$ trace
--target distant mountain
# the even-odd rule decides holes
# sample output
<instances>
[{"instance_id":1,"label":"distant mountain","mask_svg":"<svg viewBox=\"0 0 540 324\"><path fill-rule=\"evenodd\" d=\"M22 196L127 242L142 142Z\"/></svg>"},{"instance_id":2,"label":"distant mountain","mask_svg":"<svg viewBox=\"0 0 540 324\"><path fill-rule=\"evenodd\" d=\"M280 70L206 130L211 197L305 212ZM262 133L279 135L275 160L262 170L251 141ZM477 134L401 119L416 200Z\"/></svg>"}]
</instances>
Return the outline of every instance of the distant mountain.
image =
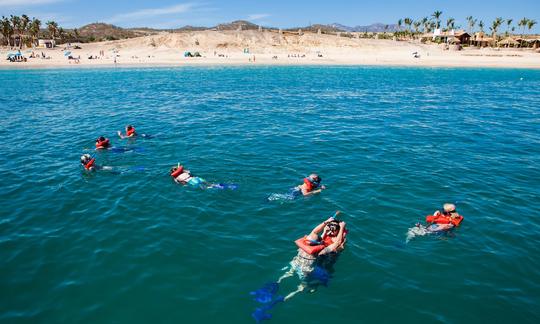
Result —
<instances>
[{"instance_id":1,"label":"distant mountain","mask_svg":"<svg viewBox=\"0 0 540 324\"><path fill-rule=\"evenodd\" d=\"M123 28L109 24L101 23L92 23L79 28L78 31L80 37L86 39L90 41L97 40L110 40L130 38L141 36L145 35L146 33L141 31L137 31Z\"/></svg>"},{"instance_id":2,"label":"distant mountain","mask_svg":"<svg viewBox=\"0 0 540 324\"><path fill-rule=\"evenodd\" d=\"M320 29L322 33L333 33L343 31L345 31L336 27L332 25L314 24L309 26L303 27L291 28L285 29L291 31L296 31L300 29L305 32L307 31L316 33Z\"/></svg>"},{"instance_id":3,"label":"distant mountain","mask_svg":"<svg viewBox=\"0 0 540 324\"><path fill-rule=\"evenodd\" d=\"M259 28L259 25L254 24L248 21L242 20L238 20L230 23L226 23L220 24L214 27L215 29L220 30L239 30L237 29L246 30L255 30Z\"/></svg>"},{"instance_id":4,"label":"distant mountain","mask_svg":"<svg viewBox=\"0 0 540 324\"><path fill-rule=\"evenodd\" d=\"M364 26L358 26L352 27L343 25L338 23L334 23L334 24L329 25L334 27L343 31L352 32L392 32L397 31L398 27L396 24L389 24L375 23L370 25ZM387 28L385 27L388 26Z\"/></svg>"}]
</instances>

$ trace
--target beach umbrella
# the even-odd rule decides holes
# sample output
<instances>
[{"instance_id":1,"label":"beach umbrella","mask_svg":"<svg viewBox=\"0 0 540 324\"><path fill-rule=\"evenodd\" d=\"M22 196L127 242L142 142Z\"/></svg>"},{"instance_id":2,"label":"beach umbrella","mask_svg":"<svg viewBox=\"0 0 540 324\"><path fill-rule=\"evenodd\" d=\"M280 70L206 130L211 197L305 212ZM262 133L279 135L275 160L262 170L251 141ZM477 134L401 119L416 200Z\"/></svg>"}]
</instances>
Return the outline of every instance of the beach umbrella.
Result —
<instances>
[{"instance_id":1,"label":"beach umbrella","mask_svg":"<svg viewBox=\"0 0 540 324\"><path fill-rule=\"evenodd\" d=\"M64 51L64 56L69 56L71 53L71 51L66 51L65 53Z\"/></svg>"}]
</instances>

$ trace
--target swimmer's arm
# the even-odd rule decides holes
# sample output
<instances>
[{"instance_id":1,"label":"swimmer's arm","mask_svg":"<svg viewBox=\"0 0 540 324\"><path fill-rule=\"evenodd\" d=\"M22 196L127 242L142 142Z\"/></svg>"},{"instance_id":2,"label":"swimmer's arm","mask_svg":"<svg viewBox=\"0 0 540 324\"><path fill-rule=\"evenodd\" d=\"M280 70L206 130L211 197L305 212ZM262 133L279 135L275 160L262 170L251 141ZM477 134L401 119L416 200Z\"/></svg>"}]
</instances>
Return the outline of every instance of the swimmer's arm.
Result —
<instances>
[{"instance_id":1,"label":"swimmer's arm","mask_svg":"<svg viewBox=\"0 0 540 324\"><path fill-rule=\"evenodd\" d=\"M318 233L320 233L324 228L329 221L333 220L333 218L329 218L329 219L316 226L307 237L307 239L312 240L318 240Z\"/></svg>"},{"instance_id":2,"label":"swimmer's arm","mask_svg":"<svg viewBox=\"0 0 540 324\"><path fill-rule=\"evenodd\" d=\"M303 188L302 187L302 192L304 196L307 196L320 193L322 190L323 189L312 190L314 191L308 192Z\"/></svg>"},{"instance_id":3,"label":"swimmer's arm","mask_svg":"<svg viewBox=\"0 0 540 324\"><path fill-rule=\"evenodd\" d=\"M117 131L118 136L122 139L126 138L126 136L125 136L120 132L122 131Z\"/></svg>"}]
</instances>

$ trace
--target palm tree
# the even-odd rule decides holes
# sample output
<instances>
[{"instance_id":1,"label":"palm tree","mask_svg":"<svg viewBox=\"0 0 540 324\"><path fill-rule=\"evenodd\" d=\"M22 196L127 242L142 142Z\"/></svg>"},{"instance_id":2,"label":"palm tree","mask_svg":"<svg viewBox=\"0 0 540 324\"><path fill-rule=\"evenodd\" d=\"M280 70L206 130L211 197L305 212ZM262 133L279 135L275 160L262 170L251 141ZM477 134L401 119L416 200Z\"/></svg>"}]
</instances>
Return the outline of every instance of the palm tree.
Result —
<instances>
[{"instance_id":1,"label":"palm tree","mask_svg":"<svg viewBox=\"0 0 540 324\"><path fill-rule=\"evenodd\" d=\"M397 24L398 26L398 31L402 29L401 28L403 21L402 19L399 19Z\"/></svg>"},{"instance_id":2,"label":"palm tree","mask_svg":"<svg viewBox=\"0 0 540 324\"><path fill-rule=\"evenodd\" d=\"M454 29L455 19L453 18L448 18L446 24L447 22L447 30L449 30Z\"/></svg>"},{"instance_id":3,"label":"palm tree","mask_svg":"<svg viewBox=\"0 0 540 324\"><path fill-rule=\"evenodd\" d=\"M507 26L506 36L508 37L509 35L510 25L511 25L513 21L514 20L510 18L506 20Z\"/></svg>"},{"instance_id":4,"label":"palm tree","mask_svg":"<svg viewBox=\"0 0 540 324\"><path fill-rule=\"evenodd\" d=\"M0 22L0 30L7 44L6 45L10 46L11 42L11 39L14 33L14 30L11 24L9 19L6 17L2 16L2 20Z\"/></svg>"},{"instance_id":5,"label":"palm tree","mask_svg":"<svg viewBox=\"0 0 540 324\"><path fill-rule=\"evenodd\" d=\"M530 33L530 31L534 26L535 25L537 24L537 21L530 19L529 21L528 19L527 26L527 27L529 31Z\"/></svg>"},{"instance_id":6,"label":"palm tree","mask_svg":"<svg viewBox=\"0 0 540 324\"><path fill-rule=\"evenodd\" d=\"M525 25L526 27L529 20L528 19L524 17L525 18L523 18L518 22L518 26L521 27L522 27L522 32L521 36L523 39L525 29Z\"/></svg>"},{"instance_id":7,"label":"palm tree","mask_svg":"<svg viewBox=\"0 0 540 324\"><path fill-rule=\"evenodd\" d=\"M58 24L54 21L49 21L46 23L47 27L47 28L52 39L55 40L56 35L57 37L58 29Z\"/></svg>"},{"instance_id":8,"label":"palm tree","mask_svg":"<svg viewBox=\"0 0 540 324\"><path fill-rule=\"evenodd\" d=\"M469 32L472 34L474 30L474 27L477 21L477 20L472 17L473 16L469 16L465 19L467 19L469 28Z\"/></svg>"},{"instance_id":9,"label":"palm tree","mask_svg":"<svg viewBox=\"0 0 540 324\"><path fill-rule=\"evenodd\" d=\"M11 15L10 18L11 23L14 31L14 35L16 31L16 33L19 37L19 46L21 42L21 21L19 16L15 16ZM15 46L15 41L14 44Z\"/></svg>"},{"instance_id":10,"label":"palm tree","mask_svg":"<svg viewBox=\"0 0 540 324\"><path fill-rule=\"evenodd\" d=\"M504 21L501 17L497 17L492 23L492 27L490 28L492 31L492 37L495 39L493 40L497 40L497 33L498 29L500 26Z\"/></svg>"},{"instance_id":11,"label":"palm tree","mask_svg":"<svg viewBox=\"0 0 540 324\"><path fill-rule=\"evenodd\" d=\"M480 30L483 34L484 31L483 26L484 28L484 23L481 19L478 25L480 29Z\"/></svg>"},{"instance_id":12,"label":"palm tree","mask_svg":"<svg viewBox=\"0 0 540 324\"><path fill-rule=\"evenodd\" d=\"M422 24L421 21L415 21L413 24L413 25L415 29L415 33L418 34L419 32L419 28L421 25Z\"/></svg>"},{"instance_id":13,"label":"palm tree","mask_svg":"<svg viewBox=\"0 0 540 324\"><path fill-rule=\"evenodd\" d=\"M434 17L436 21L436 28L440 28L440 16L442 15L442 11L435 11L432 15L433 19Z\"/></svg>"},{"instance_id":14,"label":"palm tree","mask_svg":"<svg viewBox=\"0 0 540 324\"><path fill-rule=\"evenodd\" d=\"M408 26L408 28L407 28L410 33L411 31L411 26L413 22L412 19L408 18L404 18L404 24Z\"/></svg>"},{"instance_id":15,"label":"palm tree","mask_svg":"<svg viewBox=\"0 0 540 324\"><path fill-rule=\"evenodd\" d=\"M423 28L423 32L428 32L426 31L428 28L428 19L427 17L423 17L421 20L421 23Z\"/></svg>"},{"instance_id":16,"label":"palm tree","mask_svg":"<svg viewBox=\"0 0 540 324\"><path fill-rule=\"evenodd\" d=\"M22 33L21 38L20 47L22 47L23 39L23 38L27 38L23 35L26 33L30 20L29 17L25 14L24 13L21 17L21 21L20 24Z\"/></svg>"},{"instance_id":17,"label":"palm tree","mask_svg":"<svg viewBox=\"0 0 540 324\"><path fill-rule=\"evenodd\" d=\"M35 42L38 36L41 26L41 22L39 19L33 18L33 19L30 24L29 28L29 32L32 39L32 43L35 44Z\"/></svg>"}]
</instances>

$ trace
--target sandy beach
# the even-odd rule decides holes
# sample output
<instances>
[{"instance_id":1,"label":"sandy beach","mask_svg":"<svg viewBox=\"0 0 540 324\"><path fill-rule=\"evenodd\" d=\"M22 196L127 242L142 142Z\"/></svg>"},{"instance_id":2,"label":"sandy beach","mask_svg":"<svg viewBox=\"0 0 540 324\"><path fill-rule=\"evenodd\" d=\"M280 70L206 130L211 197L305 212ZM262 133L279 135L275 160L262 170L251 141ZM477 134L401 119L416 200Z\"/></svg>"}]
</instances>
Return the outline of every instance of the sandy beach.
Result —
<instances>
[{"instance_id":1,"label":"sandy beach","mask_svg":"<svg viewBox=\"0 0 540 324\"><path fill-rule=\"evenodd\" d=\"M65 45L58 46L53 49L26 49L22 51L28 62L13 63L4 59L0 61L0 68L40 68L83 66L93 67L106 66L175 66L200 64L205 65L237 65L250 64L273 65L381 65L441 67L494 67L517 68L540 68L540 54L531 49L493 48L465 48L461 51L444 49L442 44L422 44L418 41L401 41L339 37L334 35L307 33L301 35L293 34L280 34L274 31L209 31L174 33L165 32L155 35L122 40ZM0 56L5 57L13 51L5 47L0 50ZM202 57L184 57L186 50L192 53L199 52ZM41 58L29 58L33 52ZM81 49L73 49L77 45Z\"/></svg>"}]
</instances>

